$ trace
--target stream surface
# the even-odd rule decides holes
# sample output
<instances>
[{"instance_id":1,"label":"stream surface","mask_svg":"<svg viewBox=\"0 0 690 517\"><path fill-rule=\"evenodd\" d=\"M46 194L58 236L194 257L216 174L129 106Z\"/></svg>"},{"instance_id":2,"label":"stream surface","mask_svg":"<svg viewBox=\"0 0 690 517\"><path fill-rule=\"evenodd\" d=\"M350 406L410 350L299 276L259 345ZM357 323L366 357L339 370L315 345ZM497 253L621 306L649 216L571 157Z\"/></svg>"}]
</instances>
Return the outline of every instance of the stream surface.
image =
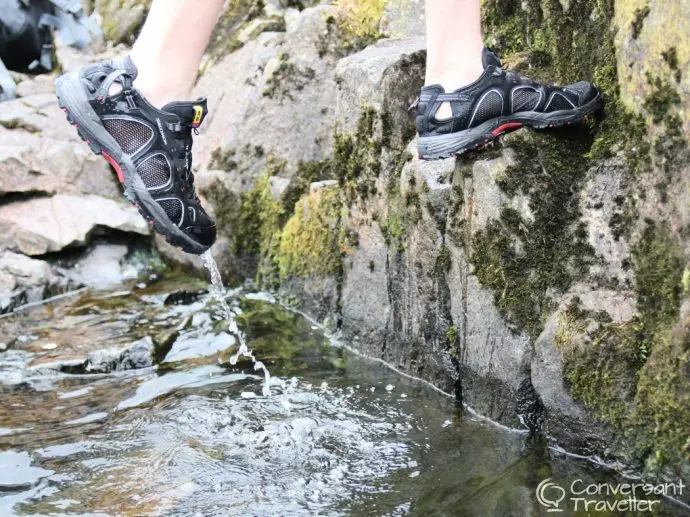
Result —
<instances>
[{"instance_id":1,"label":"stream surface","mask_svg":"<svg viewBox=\"0 0 690 517\"><path fill-rule=\"evenodd\" d=\"M535 487L548 476L565 486L579 477L587 482L618 482L618 478L603 468L549 451L543 444L528 442L525 434L510 431L458 410L453 401L418 381L404 378L380 364L358 357L331 343L320 329L301 316L271 302L269 296L229 292L227 300L248 345L271 372L270 397L262 396L263 378L248 359L229 364L237 345L219 308L197 280L172 278L133 285L118 291L86 291L0 318L0 515L168 515L172 516L383 515L456 516L635 515L639 513L549 513L536 501ZM685 515L683 510L662 502L651 515Z\"/></svg>"}]
</instances>

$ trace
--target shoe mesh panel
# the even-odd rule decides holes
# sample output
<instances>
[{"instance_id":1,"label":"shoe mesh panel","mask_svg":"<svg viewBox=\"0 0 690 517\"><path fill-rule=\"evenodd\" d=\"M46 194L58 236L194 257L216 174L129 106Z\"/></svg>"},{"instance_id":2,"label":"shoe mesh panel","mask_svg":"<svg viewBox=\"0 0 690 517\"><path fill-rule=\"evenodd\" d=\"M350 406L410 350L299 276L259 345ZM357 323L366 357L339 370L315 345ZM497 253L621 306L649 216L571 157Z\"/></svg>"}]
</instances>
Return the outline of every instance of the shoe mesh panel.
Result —
<instances>
[{"instance_id":1,"label":"shoe mesh panel","mask_svg":"<svg viewBox=\"0 0 690 517\"><path fill-rule=\"evenodd\" d=\"M112 118L110 119L104 119L103 123L106 129L113 137L121 147L126 154L133 155L144 147L153 137L153 130L143 123L128 119Z\"/></svg>"},{"instance_id":2,"label":"shoe mesh panel","mask_svg":"<svg viewBox=\"0 0 690 517\"><path fill-rule=\"evenodd\" d=\"M144 159L137 167L138 172L147 189L156 189L164 186L170 181L171 171L168 161L163 154L154 154Z\"/></svg>"},{"instance_id":3,"label":"shoe mesh panel","mask_svg":"<svg viewBox=\"0 0 690 517\"><path fill-rule=\"evenodd\" d=\"M169 218L174 224L179 225L181 221L182 215L182 211L183 207L182 202L178 199L166 199L157 201L164 210L166 214Z\"/></svg>"},{"instance_id":4,"label":"shoe mesh panel","mask_svg":"<svg viewBox=\"0 0 690 517\"><path fill-rule=\"evenodd\" d=\"M546 112L552 112L562 110L572 110L573 108L571 104L569 103L567 99L560 94L555 94L551 100L547 108Z\"/></svg>"},{"instance_id":5,"label":"shoe mesh panel","mask_svg":"<svg viewBox=\"0 0 690 517\"><path fill-rule=\"evenodd\" d=\"M540 94L530 88L520 88L514 91L512 101L512 112L514 113L522 111L531 111L536 107L540 97Z\"/></svg>"},{"instance_id":6,"label":"shoe mesh panel","mask_svg":"<svg viewBox=\"0 0 690 517\"><path fill-rule=\"evenodd\" d=\"M502 113L503 102L501 96L497 92L493 91L482 98L479 105L476 110L474 120L472 125L475 126L493 118L500 116Z\"/></svg>"}]
</instances>

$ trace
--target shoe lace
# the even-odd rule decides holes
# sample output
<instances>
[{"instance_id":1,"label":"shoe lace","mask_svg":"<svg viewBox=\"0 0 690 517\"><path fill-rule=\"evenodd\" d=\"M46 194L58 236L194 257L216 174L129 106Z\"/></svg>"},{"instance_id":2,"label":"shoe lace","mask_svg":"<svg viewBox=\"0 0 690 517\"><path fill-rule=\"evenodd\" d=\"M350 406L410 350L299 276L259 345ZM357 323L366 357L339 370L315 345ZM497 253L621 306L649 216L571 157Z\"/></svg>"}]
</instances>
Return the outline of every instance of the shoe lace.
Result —
<instances>
[{"instance_id":1,"label":"shoe lace","mask_svg":"<svg viewBox=\"0 0 690 517\"><path fill-rule=\"evenodd\" d=\"M183 141L184 145L184 151L180 153L179 158L184 160L185 165L184 169L184 173L181 177L182 189L189 201L199 205L199 200L194 188L194 175L192 171L192 147L193 143L192 130L196 136L199 134L199 130L183 123L175 133L176 138Z\"/></svg>"},{"instance_id":2,"label":"shoe lace","mask_svg":"<svg viewBox=\"0 0 690 517\"><path fill-rule=\"evenodd\" d=\"M100 70L82 78L82 81L90 93L95 94L98 102L104 104L114 83L120 83L122 87L122 91L130 105L132 102L130 93L132 88L132 79L127 70L121 69L115 69L107 73L106 70Z\"/></svg>"}]
</instances>

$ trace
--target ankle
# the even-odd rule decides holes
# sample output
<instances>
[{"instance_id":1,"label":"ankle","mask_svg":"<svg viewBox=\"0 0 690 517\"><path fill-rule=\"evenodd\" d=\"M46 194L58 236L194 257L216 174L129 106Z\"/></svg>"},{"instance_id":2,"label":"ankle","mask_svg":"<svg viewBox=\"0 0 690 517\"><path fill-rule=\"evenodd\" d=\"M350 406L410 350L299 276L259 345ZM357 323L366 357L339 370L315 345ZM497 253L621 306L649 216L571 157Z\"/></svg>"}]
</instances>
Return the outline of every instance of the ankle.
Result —
<instances>
[{"instance_id":1,"label":"ankle","mask_svg":"<svg viewBox=\"0 0 690 517\"><path fill-rule=\"evenodd\" d=\"M133 61L139 73L133 83L134 86L150 104L158 109L173 101L188 99L190 86L181 84L179 74L171 73L167 74L155 60L151 61L139 58L141 56L132 56Z\"/></svg>"},{"instance_id":2,"label":"ankle","mask_svg":"<svg viewBox=\"0 0 690 517\"><path fill-rule=\"evenodd\" d=\"M451 92L471 84L477 80L482 74L484 70L482 66L475 67L467 67L460 70L446 71L436 74L427 74L425 81L425 85L440 84L446 92Z\"/></svg>"}]
</instances>

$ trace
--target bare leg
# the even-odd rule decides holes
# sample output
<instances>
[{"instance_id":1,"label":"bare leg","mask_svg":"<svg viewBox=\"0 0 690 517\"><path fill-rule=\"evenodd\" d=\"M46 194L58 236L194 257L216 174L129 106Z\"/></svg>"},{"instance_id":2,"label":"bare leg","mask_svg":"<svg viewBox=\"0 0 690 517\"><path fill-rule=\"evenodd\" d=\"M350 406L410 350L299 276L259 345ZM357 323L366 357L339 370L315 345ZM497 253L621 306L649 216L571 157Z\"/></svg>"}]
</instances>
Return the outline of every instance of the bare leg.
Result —
<instances>
[{"instance_id":1,"label":"bare leg","mask_svg":"<svg viewBox=\"0 0 690 517\"><path fill-rule=\"evenodd\" d=\"M475 81L484 72L481 60L483 45L481 30L480 0L426 0L426 40L427 46L426 85L440 84L448 93ZM436 118L447 118L451 116L450 106L446 104L439 109Z\"/></svg>"},{"instance_id":2,"label":"bare leg","mask_svg":"<svg viewBox=\"0 0 690 517\"><path fill-rule=\"evenodd\" d=\"M159 108L171 101L187 99L197 74L202 57L223 6L225 0L154 0L142 31L132 49L131 57L140 72L134 84L152 104Z\"/></svg>"}]
</instances>

